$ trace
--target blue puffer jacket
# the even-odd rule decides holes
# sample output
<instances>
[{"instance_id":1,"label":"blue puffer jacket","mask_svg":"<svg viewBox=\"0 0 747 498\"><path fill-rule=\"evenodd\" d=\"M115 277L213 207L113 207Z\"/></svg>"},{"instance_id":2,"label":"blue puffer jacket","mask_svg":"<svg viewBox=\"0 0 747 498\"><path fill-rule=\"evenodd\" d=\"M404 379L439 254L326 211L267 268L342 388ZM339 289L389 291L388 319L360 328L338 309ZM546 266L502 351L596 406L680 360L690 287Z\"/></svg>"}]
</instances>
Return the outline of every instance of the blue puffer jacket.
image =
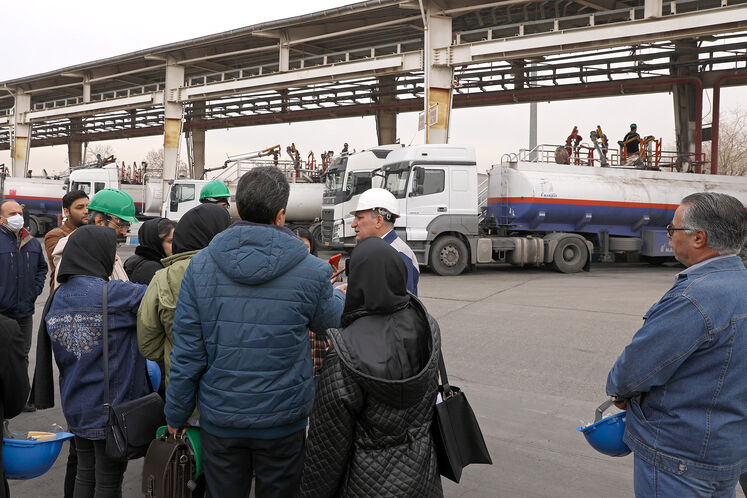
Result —
<instances>
[{"instance_id":1,"label":"blue puffer jacket","mask_svg":"<svg viewBox=\"0 0 747 498\"><path fill-rule=\"evenodd\" d=\"M304 243L284 227L238 222L214 238L208 247L193 257L182 281L173 326L174 348L171 354L171 373L166 395L166 419L171 427L181 427L193 411L197 392L201 428L218 437L279 438L305 428L313 402L314 387L308 329L321 330L338 326L345 299L341 291L334 291L329 280L333 271L329 264L309 254Z\"/></svg>"},{"instance_id":2,"label":"blue puffer jacket","mask_svg":"<svg viewBox=\"0 0 747 498\"><path fill-rule=\"evenodd\" d=\"M23 228L20 239L10 230L4 226L0 225L0 313L11 318L21 318L33 315L35 302L37 298L43 289L48 267L43 255L41 244Z\"/></svg>"}]
</instances>

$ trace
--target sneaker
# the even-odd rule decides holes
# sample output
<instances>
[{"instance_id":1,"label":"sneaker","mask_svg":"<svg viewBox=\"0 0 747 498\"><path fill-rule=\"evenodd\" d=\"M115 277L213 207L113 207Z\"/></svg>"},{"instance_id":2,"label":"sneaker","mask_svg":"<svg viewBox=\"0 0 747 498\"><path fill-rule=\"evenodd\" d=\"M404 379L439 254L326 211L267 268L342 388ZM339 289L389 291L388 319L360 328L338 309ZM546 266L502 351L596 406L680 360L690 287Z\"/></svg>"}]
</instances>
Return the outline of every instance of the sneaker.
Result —
<instances>
[{"instance_id":1,"label":"sneaker","mask_svg":"<svg viewBox=\"0 0 747 498\"><path fill-rule=\"evenodd\" d=\"M23 412L34 412L37 410L34 404L35 403L28 402L23 409Z\"/></svg>"}]
</instances>

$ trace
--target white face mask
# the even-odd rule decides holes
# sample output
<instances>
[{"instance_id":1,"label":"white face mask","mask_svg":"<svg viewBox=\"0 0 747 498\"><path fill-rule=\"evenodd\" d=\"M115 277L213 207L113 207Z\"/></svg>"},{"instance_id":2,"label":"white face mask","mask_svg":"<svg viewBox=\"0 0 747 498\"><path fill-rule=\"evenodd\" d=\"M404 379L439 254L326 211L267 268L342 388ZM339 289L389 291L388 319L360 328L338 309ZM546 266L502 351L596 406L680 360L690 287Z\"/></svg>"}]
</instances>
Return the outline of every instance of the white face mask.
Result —
<instances>
[{"instance_id":1,"label":"white face mask","mask_svg":"<svg viewBox=\"0 0 747 498\"><path fill-rule=\"evenodd\" d=\"M17 214L7 218L7 224L8 228L14 232L19 232L23 227L24 223L24 219L21 214Z\"/></svg>"}]
</instances>

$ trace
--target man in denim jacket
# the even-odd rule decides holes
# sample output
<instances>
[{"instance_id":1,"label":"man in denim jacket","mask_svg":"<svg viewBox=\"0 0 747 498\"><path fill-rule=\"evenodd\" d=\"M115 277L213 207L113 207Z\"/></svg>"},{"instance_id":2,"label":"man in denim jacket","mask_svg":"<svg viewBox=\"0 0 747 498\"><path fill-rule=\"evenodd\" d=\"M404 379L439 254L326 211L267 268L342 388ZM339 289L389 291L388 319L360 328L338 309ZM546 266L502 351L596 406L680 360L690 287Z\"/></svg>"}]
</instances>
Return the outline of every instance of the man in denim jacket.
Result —
<instances>
[{"instance_id":1,"label":"man in denim jacket","mask_svg":"<svg viewBox=\"0 0 747 498\"><path fill-rule=\"evenodd\" d=\"M674 286L644 316L645 323L618 359L609 374L606 389L619 407L628 409L624 440L634 453L634 488L637 497L679 496L684 497L734 497L739 475L747 470L747 271L737 254L742 247L747 233L747 214L741 202L731 196L715 193L697 193L684 198L675 213L672 224L667 227L675 257L689 268L677 274Z\"/></svg>"}]
</instances>

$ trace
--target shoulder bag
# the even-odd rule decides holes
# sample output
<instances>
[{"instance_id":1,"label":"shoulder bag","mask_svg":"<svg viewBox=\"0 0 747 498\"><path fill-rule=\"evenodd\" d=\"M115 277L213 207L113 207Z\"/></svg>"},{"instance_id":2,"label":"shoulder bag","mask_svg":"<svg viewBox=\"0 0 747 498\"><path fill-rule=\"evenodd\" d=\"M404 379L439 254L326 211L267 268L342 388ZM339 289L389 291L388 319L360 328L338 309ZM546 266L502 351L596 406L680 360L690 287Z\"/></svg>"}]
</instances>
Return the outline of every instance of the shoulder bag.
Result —
<instances>
[{"instance_id":1,"label":"shoulder bag","mask_svg":"<svg viewBox=\"0 0 747 498\"><path fill-rule=\"evenodd\" d=\"M442 384L438 388L442 400L436 404L432 426L440 474L453 481L459 483L463 468L470 464L476 463L493 464L475 415L464 393L457 387L449 384L442 353L442 351L439 355L439 371Z\"/></svg>"},{"instance_id":2,"label":"shoulder bag","mask_svg":"<svg viewBox=\"0 0 747 498\"><path fill-rule=\"evenodd\" d=\"M121 461L134 459L142 457L146 454L150 443L155 437L158 427L165 425L164 403L160 396L154 392L142 397L113 406L110 404L109 381L108 350L108 282L104 282L102 304L103 310L103 349L104 371L104 396L106 415L106 453L108 457Z\"/></svg>"}]
</instances>

